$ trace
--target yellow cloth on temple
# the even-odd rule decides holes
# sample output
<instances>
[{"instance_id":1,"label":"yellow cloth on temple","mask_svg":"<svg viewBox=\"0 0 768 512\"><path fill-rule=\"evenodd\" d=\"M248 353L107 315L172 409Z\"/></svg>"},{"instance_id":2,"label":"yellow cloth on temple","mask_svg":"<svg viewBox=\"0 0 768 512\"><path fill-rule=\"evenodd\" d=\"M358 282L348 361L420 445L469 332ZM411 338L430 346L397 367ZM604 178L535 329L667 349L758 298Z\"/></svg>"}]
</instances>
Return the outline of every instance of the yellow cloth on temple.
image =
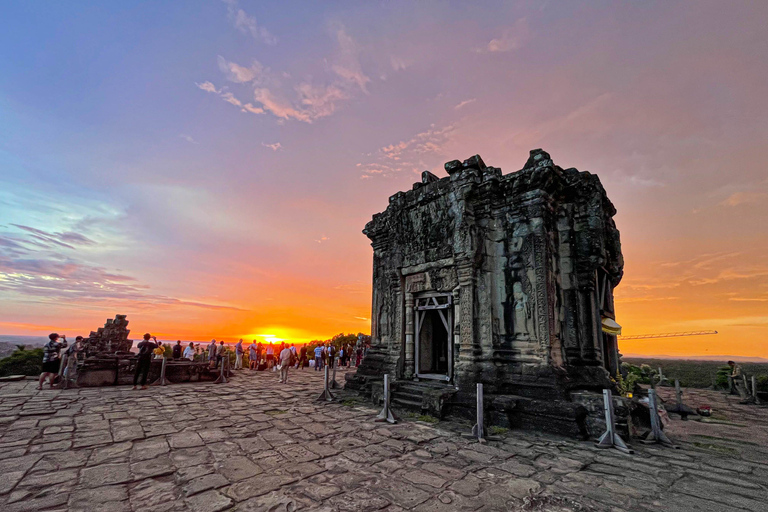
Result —
<instances>
[{"instance_id":1,"label":"yellow cloth on temple","mask_svg":"<svg viewBox=\"0 0 768 512\"><path fill-rule=\"evenodd\" d=\"M602 317L602 331L608 334L612 335L617 336L621 335L622 328L616 321L612 319L607 317Z\"/></svg>"}]
</instances>

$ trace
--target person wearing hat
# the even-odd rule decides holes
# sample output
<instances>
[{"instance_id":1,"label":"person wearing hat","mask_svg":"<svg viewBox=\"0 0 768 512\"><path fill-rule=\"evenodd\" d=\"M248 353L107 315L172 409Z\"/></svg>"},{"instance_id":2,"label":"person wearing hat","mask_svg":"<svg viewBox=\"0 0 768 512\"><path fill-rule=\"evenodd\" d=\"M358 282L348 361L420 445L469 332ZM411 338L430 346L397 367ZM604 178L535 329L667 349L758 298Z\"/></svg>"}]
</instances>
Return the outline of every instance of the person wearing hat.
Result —
<instances>
[{"instance_id":1,"label":"person wearing hat","mask_svg":"<svg viewBox=\"0 0 768 512\"><path fill-rule=\"evenodd\" d=\"M52 389L54 378L58 374L60 363L60 350L67 347L66 335L61 335L62 343L58 341L60 337L56 332L49 335L49 341L44 347L44 351L42 368L42 372L39 379L38 390L42 390L43 383L50 377L49 385Z\"/></svg>"},{"instance_id":2,"label":"person wearing hat","mask_svg":"<svg viewBox=\"0 0 768 512\"><path fill-rule=\"evenodd\" d=\"M141 374L141 389L143 390L147 389L146 383L148 374L150 368L153 351L159 346L155 337L151 336L149 333L145 333L142 340L137 346L139 351L133 383L133 390L137 389L139 377ZM152 337L153 342L149 341Z\"/></svg>"}]
</instances>

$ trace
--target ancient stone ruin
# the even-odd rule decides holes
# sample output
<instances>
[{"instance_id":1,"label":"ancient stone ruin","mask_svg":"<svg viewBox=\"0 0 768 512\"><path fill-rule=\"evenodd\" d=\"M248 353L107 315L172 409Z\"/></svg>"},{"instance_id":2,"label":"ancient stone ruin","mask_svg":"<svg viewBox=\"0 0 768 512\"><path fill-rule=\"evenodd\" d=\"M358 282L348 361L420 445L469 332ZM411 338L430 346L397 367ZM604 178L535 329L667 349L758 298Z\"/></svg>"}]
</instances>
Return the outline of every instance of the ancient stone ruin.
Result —
<instances>
[{"instance_id":1,"label":"ancient stone ruin","mask_svg":"<svg viewBox=\"0 0 768 512\"><path fill-rule=\"evenodd\" d=\"M613 290L624 273L619 234L612 217L617 213L596 175L555 165L547 152L536 149L520 171L504 175L499 168L486 166L480 156L444 164L448 175L440 178L426 170L411 190L393 195L385 212L374 215L363 231L371 240L373 248L372 348L348 386L378 395L385 372L392 376L394 404L436 414L474 415L476 383L484 383L487 413L493 423L515 426L529 426L586 436L591 425L599 424L602 413L600 390L611 386L610 377L618 371L619 355L616 336L603 332L603 324L614 325Z\"/></svg>"},{"instance_id":2,"label":"ancient stone ruin","mask_svg":"<svg viewBox=\"0 0 768 512\"><path fill-rule=\"evenodd\" d=\"M116 315L114 319L107 319L105 325L90 333L89 337L84 341L86 357L98 354L102 354L129 353L133 344L133 340L127 338L131 332L127 328L128 322L125 315Z\"/></svg>"},{"instance_id":3,"label":"ancient stone ruin","mask_svg":"<svg viewBox=\"0 0 768 512\"><path fill-rule=\"evenodd\" d=\"M107 319L105 325L90 333L89 337L84 339L85 358L77 363L77 375L74 385L88 387L131 384L136 366L137 354L132 352L133 340L129 339L128 321L125 315L116 315L114 319ZM209 368L207 360L194 362L185 359L167 361L166 379L175 383L214 380L217 374ZM159 378L162 365L162 359L153 359L149 373L149 382L154 382Z\"/></svg>"}]
</instances>

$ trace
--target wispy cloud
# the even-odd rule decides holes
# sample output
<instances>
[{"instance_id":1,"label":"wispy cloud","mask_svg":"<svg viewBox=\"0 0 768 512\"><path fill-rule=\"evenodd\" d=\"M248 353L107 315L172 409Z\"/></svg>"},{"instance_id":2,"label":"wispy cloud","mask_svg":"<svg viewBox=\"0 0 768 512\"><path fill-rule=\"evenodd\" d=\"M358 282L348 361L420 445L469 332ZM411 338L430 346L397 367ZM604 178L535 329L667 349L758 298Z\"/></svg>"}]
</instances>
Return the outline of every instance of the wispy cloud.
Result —
<instances>
[{"instance_id":1,"label":"wispy cloud","mask_svg":"<svg viewBox=\"0 0 768 512\"><path fill-rule=\"evenodd\" d=\"M451 124L440 128L433 124L426 130L418 133L409 139L390 144L382 147L372 156L374 161L356 164L362 171L361 179L368 179L374 176L380 176L387 177L403 171L419 172L425 168L434 167L434 158L425 158L443 154L445 145L455 133L455 126Z\"/></svg>"},{"instance_id":2,"label":"wispy cloud","mask_svg":"<svg viewBox=\"0 0 768 512\"><path fill-rule=\"evenodd\" d=\"M719 204L723 206L735 207L744 204L750 204L768 200L768 194L761 192L735 192Z\"/></svg>"},{"instance_id":3,"label":"wispy cloud","mask_svg":"<svg viewBox=\"0 0 768 512\"><path fill-rule=\"evenodd\" d=\"M339 47L339 51L336 62L332 67L333 71L343 79L348 81L358 86L364 93L368 93L366 85L371 80L362 70L359 57L360 49L356 42L346 31L344 27L339 27L336 31L336 37Z\"/></svg>"},{"instance_id":4,"label":"wispy cloud","mask_svg":"<svg viewBox=\"0 0 768 512\"><path fill-rule=\"evenodd\" d=\"M274 143L270 144L264 143L262 141L262 146L266 147L274 151L279 151L282 147L281 143L279 142Z\"/></svg>"},{"instance_id":5,"label":"wispy cloud","mask_svg":"<svg viewBox=\"0 0 768 512\"><path fill-rule=\"evenodd\" d=\"M511 27L504 31L500 37L492 39L486 47L486 51L491 52L508 52L516 50L522 47L525 42L530 38L530 31L527 18L520 18L515 21Z\"/></svg>"},{"instance_id":6,"label":"wispy cloud","mask_svg":"<svg viewBox=\"0 0 768 512\"><path fill-rule=\"evenodd\" d=\"M179 137L188 142L192 144L199 144L193 137L187 134L179 134Z\"/></svg>"},{"instance_id":7,"label":"wispy cloud","mask_svg":"<svg viewBox=\"0 0 768 512\"><path fill-rule=\"evenodd\" d=\"M458 110L465 106L475 102L476 100L476 98L470 98L472 99L465 100L461 102L454 107L454 109Z\"/></svg>"},{"instance_id":8,"label":"wispy cloud","mask_svg":"<svg viewBox=\"0 0 768 512\"><path fill-rule=\"evenodd\" d=\"M222 56L218 56L217 60L219 68L225 75L227 79L235 83L247 83L261 78L264 68L259 62L254 60L250 67L242 66L234 62L229 61Z\"/></svg>"},{"instance_id":9,"label":"wispy cloud","mask_svg":"<svg viewBox=\"0 0 768 512\"><path fill-rule=\"evenodd\" d=\"M258 24L256 18L247 14L244 10L239 7L237 0L222 0L227 6L227 12L228 18L238 30L245 34L249 34L255 39L263 42L269 45L275 45L278 39L264 27Z\"/></svg>"},{"instance_id":10,"label":"wispy cloud","mask_svg":"<svg viewBox=\"0 0 768 512\"><path fill-rule=\"evenodd\" d=\"M80 255L84 249L98 244L85 235L69 231L52 233L29 226L10 224L21 232L0 234L0 246L11 250L0 251L0 296L20 297L34 302L55 304L63 301L83 305L110 307L191 307L211 309L241 309L230 305L209 303L202 301L176 298L150 292L149 286L143 284L133 277L86 261Z\"/></svg>"},{"instance_id":11,"label":"wispy cloud","mask_svg":"<svg viewBox=\"0 0 768 512\"><path fill-rule=\"evenodd\" d=\"M320 244L329 240L330 240L330 238L324 235L314 241Z\"/></svg>"},{"instance_id":12,"label":"wispy cloud","mask_svg":"<svg viewBox=\"0 0 768 512\"><path fill-rule=\"evenodd\" d=\"M256 114L269 113L282 120L293 120L310 123L333 114L342 102L348 100L360 92L368 94L367 85L371 79L363 72L360 60L360 47L342 25L334 29L333 34L337 44L336 53L329 58L331 74L325 82L306 79L291 84L291 74L274 72L254 59L248 67L228 60L222 56L217 56L217 63L226 80L235 84L248 86L254 102L246 102L242 100L243 92L236 94L225 87L218 88L210 81L196 83L197 87L207 92L218 95L225 101L239 108L243 111ZM228 0L227 4L233 9L237 9L236 4Z\"/></svg>"}]
</instances>

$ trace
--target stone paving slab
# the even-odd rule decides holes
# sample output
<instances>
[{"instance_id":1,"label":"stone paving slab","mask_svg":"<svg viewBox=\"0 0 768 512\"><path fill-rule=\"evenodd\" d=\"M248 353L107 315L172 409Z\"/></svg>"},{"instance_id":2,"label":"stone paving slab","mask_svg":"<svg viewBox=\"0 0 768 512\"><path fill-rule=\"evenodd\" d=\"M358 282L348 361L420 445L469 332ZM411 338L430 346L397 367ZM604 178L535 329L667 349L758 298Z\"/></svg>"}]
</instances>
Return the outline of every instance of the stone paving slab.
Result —
<instances>
[{"instance_id":1,"label":"stone paving slab","mask_svg":"<svg viewBox=\"0 0 768 512\"><path fill-rule=\"evenodd\" d=\"M715 423L671 421L667 434L682 446L677 450L634 443L635 456L596 449L593 444L531 432L511 431L484 445L458 435L470 425L457 422L428 423L406 420L395 425L373 422L378 411L346 392L339 392L340 400L329 404L314 401L322 389L320 372L291 370L288 384L279 384L275 373L239 371L229 384L184 384L133 391L125 387L36 392L34 381L0 382L0 510L9 511L309 511L413 510L418 511L584 510L603 511L768 511L768 441L765 435L768 410L736 404L735 398L700 390L685 390L688 400L714 406L722 421Z\"/></svg>"}]
</instances>

